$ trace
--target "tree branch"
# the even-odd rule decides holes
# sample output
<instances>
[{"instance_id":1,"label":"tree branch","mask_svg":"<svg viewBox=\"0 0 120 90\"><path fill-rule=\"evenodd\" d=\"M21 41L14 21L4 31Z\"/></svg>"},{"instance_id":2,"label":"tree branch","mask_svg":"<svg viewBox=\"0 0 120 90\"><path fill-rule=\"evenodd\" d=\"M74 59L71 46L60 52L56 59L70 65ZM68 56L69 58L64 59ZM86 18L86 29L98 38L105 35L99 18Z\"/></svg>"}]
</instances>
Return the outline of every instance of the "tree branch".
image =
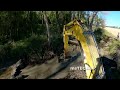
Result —
<instances>
[{"instance_id":1,"label":"tree branch","mask_svg":"<svg viewBox=\"0 0 120 90\"><path fill-rule=\"evenodd\" d=\"M89 25L89 29L93 30L92 29L92 27L94 19L96 16L98 12L99 11L94 11L93 14L91 21Z\"/></svg>"}]
</instances>

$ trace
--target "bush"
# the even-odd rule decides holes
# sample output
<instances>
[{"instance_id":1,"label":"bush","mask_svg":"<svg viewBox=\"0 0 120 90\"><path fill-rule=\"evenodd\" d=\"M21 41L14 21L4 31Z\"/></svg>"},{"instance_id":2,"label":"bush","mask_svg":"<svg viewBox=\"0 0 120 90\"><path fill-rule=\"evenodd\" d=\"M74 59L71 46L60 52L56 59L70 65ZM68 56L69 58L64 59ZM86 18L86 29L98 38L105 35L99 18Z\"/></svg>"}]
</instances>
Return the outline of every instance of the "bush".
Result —
<instances>
[{"instance_id":1,"label":"bush","mask_svg":"<svg viewBox=\"0 0 120 90\"><path fill-rule=\"evenodd\" d=\"M54 35L51 40L51 45L54 52L56 54L59 56L62 52L63 54L64 45L63 40L63 36L61 35Z\"/></svg>"},{"instance_id":2,"label":"bush","mask_svg":"<svg viewBox=\"0 0 120 90\"><path fill-rule=\"evenodd\" d=\"M97 42L100 43L100 42L104 36L104 29L100 28L98 28L94 31L95 37Z\"/></svg>"},{"instance_id":3,"label":"bush","mask_svg":"<svg viewBox=\"0 0 120 90\"><path fill-rule=\"evenodd\" d=\"M109 47L109 51L111 55L114 55L116 52L118 48L119 46L120 48L120 41L115 40L114 39Z\"/></svg>"},{"instance_id":4,"label":"bush","mask_svg":"<svg viewBox=\"0 0 120 90\"><path fill-rule=\"evenodd\" d=\"M44 43L46 43L47 39L47 37L43 36L32 35L31 37L26 39L15 42L10 42L4 45L0 45L0 59L1 65L7 65L10 63L8 62L13 62L17 61L21 58L25 58L25 56L30 56L34 53L32 52L36 53L34 54L39 53L39 54L44 53L41 51L45 50L44 47Z\"/></svg>"}]
</instances>

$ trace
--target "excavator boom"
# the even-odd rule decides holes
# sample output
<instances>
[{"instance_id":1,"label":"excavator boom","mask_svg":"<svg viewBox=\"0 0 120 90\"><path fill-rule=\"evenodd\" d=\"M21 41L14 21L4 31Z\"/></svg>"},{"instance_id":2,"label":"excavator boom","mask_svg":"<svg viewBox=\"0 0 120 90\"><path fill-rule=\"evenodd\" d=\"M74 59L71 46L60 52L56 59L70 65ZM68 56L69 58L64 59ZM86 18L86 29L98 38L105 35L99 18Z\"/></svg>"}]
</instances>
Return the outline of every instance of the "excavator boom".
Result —
<instances>
[{"instance_id":1,"label":"excavator boom","mask_svg":"<svg viewBox=\"0 0 120 90\"><path fill-rule=\"evenodd\" d=\"M69 23L65 25L64 26L63 32L64 50L64 57L66 57L68 51L69 43L68 45L69 37L69 36L73 36L80 42L84 53L85 59L84 58L84 63L86 70L86 75L88 79L92 79L97 77L98 76L103 73L103 67L101 62L99 58L98 48L97 48L94 37L93 38L93 34L87 31L83 31L83 28L82 27L77 20L74 20Z\"/></svg>"}]
</instances>

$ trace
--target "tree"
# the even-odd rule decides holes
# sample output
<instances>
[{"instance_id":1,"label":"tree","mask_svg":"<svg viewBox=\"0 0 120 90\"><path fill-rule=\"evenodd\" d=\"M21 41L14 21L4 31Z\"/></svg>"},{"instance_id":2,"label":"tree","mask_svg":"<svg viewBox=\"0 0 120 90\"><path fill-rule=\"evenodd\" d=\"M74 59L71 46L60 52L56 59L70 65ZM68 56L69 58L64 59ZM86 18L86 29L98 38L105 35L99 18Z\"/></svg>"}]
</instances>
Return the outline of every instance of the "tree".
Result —
<instances>
[{"instance_id":1,"label":"tree","mask_svg":"<svg viewBox=\"0 0 120 90\"><path fill-rule=\"evenodd\" d=\"M89 29L92 30L93 22L98 12L99 11L93 11L92 16L92 18L89 25Z\"/></svg>"},{"instance_id":2,"label":"tree","mask_svg":"<svg viewBox=\"0 0 120 90\"><path fill-rule=\"evenodd\" d=\"M44 19L46 26L47 32L48 42L49 47L50 45L50 34L48 21L46 13L46 11L43 11Z\"/></svg>"},{"instance_id":3,"label":"tree","mask_svg":"<svg viewBox=\"0 0 120 90\"><path fill-rule=\"evenodd\" d=\"M18 59L19 55L21 55L22 51L21 47L26 49L25 50L30 54L34 51L37 50L39 51L35 53L39 53L39 55L44 55L44 52L42 53L40 52L44 51L49 50L45 47L51 48L50 45L52 46L52 50L58 55L63 51L63 26L68 23L75 18L78 20L82 20L84 24L82 24L82 26L84 29L85 30L94 30L93 26L95 26L97 27L101 25L103 21L98 15L99 12L97 11L10 11L12 12L4 11L0 11L0 44L3 46L0 46L0 50L4 50L0 52L1 55L0 60L6 60L10 59L10 60ZM4 47L5 44L8 48L9 47L8 43L12 41L15 41L11 43L14 45L11 47L10 48L12 49L5 49L5 50L3 49L7 47ZM14 52L10 51L8 50L16 50ZM7 50L9 51L10 55L9 55L8 55ZM32 48L33 49L32 51L28 48ZM12 54L16 52L18 54ZM14 57L13 58L12 56L16 56ZM47 41L48 43L45 42ZM9 56L11 56L11 59L10 57ZM47 44L49 45L46 45ZM10 53L11 52L13 53ZM40 56L39 57L40 59Z\"/></svg>"}]
</instances>

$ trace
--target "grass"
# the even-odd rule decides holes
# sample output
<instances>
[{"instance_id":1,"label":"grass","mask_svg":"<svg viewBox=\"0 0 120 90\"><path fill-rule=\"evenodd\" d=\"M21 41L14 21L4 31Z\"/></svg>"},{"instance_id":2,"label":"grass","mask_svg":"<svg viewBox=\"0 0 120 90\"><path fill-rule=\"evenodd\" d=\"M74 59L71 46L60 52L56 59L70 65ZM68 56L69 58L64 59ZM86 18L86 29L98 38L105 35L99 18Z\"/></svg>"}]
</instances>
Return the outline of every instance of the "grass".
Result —
<instances>
[{"instance_id":1,"label":"grass","mask_svg":"<svg viewBox=\"0 0 120 90\"><path fill-rule=\"evenodd\" d=\"M108 45L107 46L108 49L107 50L108 53L109 53L110 55L114 55L115 54L118 47L120 46L120 41L117 40L115 40L115 36L113 34L114 31L112 31L113 29L111 29L111 31L108 30L106 30L106 28L105 29L99 28L95 30L94 34L95 33L95 36L98 43L101 49L102 48L106 50L105 48L107 47L104 47L106 43L107 44L108 43ZM102 40L103 42L101 42ZM108 29L108 28L107 29ZM112 32L111 31L112 31ZM111 39L110 39L111 38Z\"/></svg>"},{"instance_id":2,"label":"grass","mask_svg":"<svg viewBox=\"0 0 120 90\"><path fill-rule=\"evenodd\" d=\"M116 40L115 41L114 39L109 47L109 51L111 55L115 54L118 48L119 46L120 48L120 41Z\"/></svg>"},{"instance_id":3,"label":"grass","mask_svg":"<svg viewBox=\"0 0 120 90\"><path fill-rule=\"evenodd\" d=\"M105 27L104 29L110 33L110 35L111 33L113 37L116 37L118 35L118 31L120 34L120 29L113 28Z\"/></svg>"},{"instance_id":4,"label":"grass","mask_svg":"<svg viewBox=\"0 0 120 90\"><path fill-rule=\"evenodd\" d=\"M108 30L104 29L104 32L103 32L103 38L101 39L107 43L109 43L109 45L108 45L108 51L110 55L114 55L116 53L117 48L120 46L120 41L118 40L113 39L116 37L114 35L113 33L114 31L112 32L111 31L109 32ZM109 38L113 38L111 40ZM114 29L114 28L113 28ZM110 43L109 42L110 42ZM104 47L103 48L104 48Z\"/></svg>"},{"instance_id":5,"label":"grass","mask_svg":"<svg viewBox=\"0 0 120 90\"><path fill-rule=\"evenodd\" d=\"M109 37L114 37L114 35L106 30L104 30L104 34Z\"/></svg>"}]
</instances>

